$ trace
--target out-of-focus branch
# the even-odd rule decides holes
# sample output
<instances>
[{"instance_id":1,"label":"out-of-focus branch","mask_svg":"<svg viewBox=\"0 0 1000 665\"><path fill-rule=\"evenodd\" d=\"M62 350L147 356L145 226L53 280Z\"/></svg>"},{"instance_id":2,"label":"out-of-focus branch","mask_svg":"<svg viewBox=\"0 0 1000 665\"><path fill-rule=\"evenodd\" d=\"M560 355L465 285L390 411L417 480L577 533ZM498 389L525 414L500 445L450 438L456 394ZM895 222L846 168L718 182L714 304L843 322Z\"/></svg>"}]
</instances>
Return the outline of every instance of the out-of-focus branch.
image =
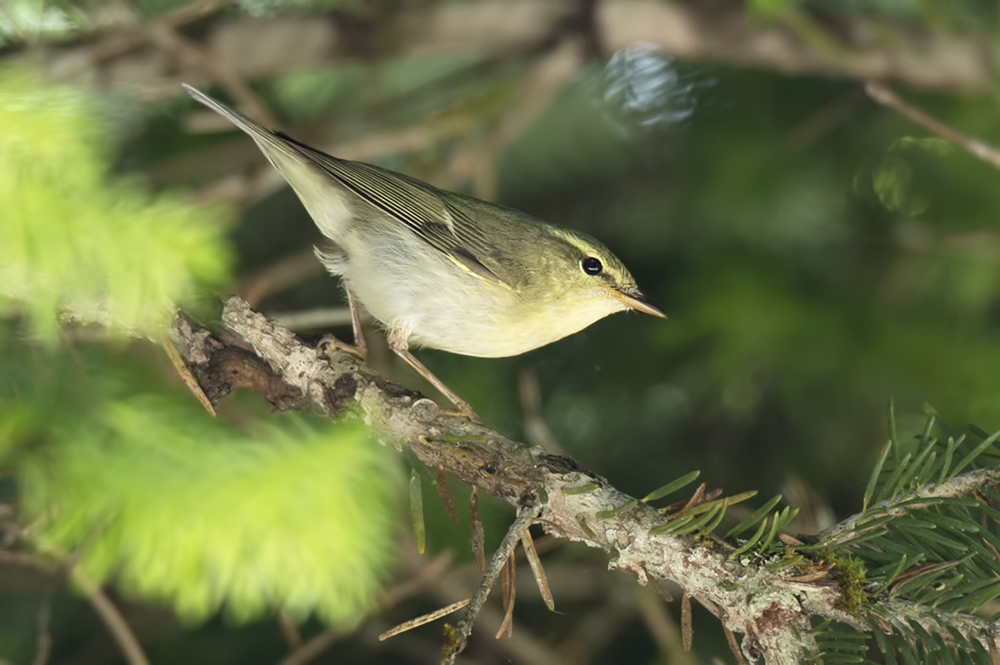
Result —
<instances>
[{"instance_id":1,"label":"out-of-focus branch","mask_svg":"<svg viewBox=\"0 0 1000 665\"><path fill-rule=\"evenodd\" d=\"M155 31L160 28L176 29L207 16L231 4L232 0L196 0L191 3L169 11L145 23L136 21L131 25L105 28L101 31L104 36L94 42L91 35L81 35L90 38L78 57L72 59L75 67L64 70L63 75L74 75L86 67L119 57L144 44L151 39Z\"/></svg>"},{"instance_id":2,"label":"out-of-focus branch","mask_svg":"<svg viewBox=\"0 0 1000 665\"><path fill-rule=\"evenodd\" d=\"M575 461L515 442L486 427L441 412L433 403L400 386L384 380L349 355L333 351L328 359L274 322L250 310L244 302L234 297L224 306L223 321L232 332L217 336L192 328L184 318L177 318L174 341L207 395L215 402L237 386L252 388L278 408L306 409L337 417L349 409L360 413L383 440L399 449L407 445L420 460L432 468L441 468L515 506L540 505L539 521L551 534L604 550L609 554L609 567L635 573L643 584L652 578L675 580L694 598L716 606L727 629L744 634L743 650L751 662L762 654L769 663L797 663L802 655L814 649L809 626L813 615L833 618L864 630L867 626L841 608L841 590L831 578L808 583L768 571L761 562L732 560L719 547L705 548L697 538L649 533L665 523L657 511L641 503L627 510L615 510L634 500L584 468Z\"/></svg>"},{"instance_id":3,"label":"out-of-focus branch","mask_svg":"<svg viewBox=\"0 0 1000 665\"><path fill-rule=\"evenodd\" d=\"M450 552L445 552L430 560L422 559L415 567L412 577L387 589L372 613L384 611L420 592L438 580L452 568L453 558ZM361 617L342 626L325 629L300 644L281 660L279 665L305 665L323 653L338 640L354 632L365 617Z\"/></svg>"},{"instance_id":4,"label":"out-of-focus branch","mask_svg":"<svg viewBox=\"0 0 1000 665\"><path fill-rule=\"evenodd\" d=\"M248 81L330 63L339 58L347 59L415 55L437 52L467 53L473 50L488 54L519 51L553 39L576 11L575 3L567 0L485 0L465 3L433 3L398 11L391 3L383 6L382 15L364 17L367 28L359 30L353 21L338 21L336 15L327 13L285 15L263 19L242 16L211 27L204 36L204 47L219 66ZM145 46L158 30L175 28L178 21L153 21L108 37L98 49L88 44L54 47L49 56L50 73L59 78L72 79L86 73L88 80L98 80L111 87L128 86L138 98L150 100L173 96L180 82L193 77L200 67L195 63L179 63L163 58Z\"/></svg>"},{"instance_id":5,"label":"out-of-focus branch","mask_svg":"<svg viewBox=\"0 0 1000 665\"><path fill-rule=\"evenodd\" d=\"M888 22L844 16L834 25L822 24L805 13L793 8L771 23L759 24L753 22L742 7L715 3L685 3L672 0L604 0L597 9L602 41L608 49L616 50L638 41L651 43L678 57L711 61L738 66L754 66L791 74L814 74L861 79L894 80L921 87L954 90L989 90L993 85L993 38L987 33L950 35L905 27Z\"/></svg>"},{"instance_id":6,"label":"out-of-focus branch","mask_svg":"<svg viewBox=\"0 0 1000 665\"><path fill-rule=\"evenodd\" d=\"M37 629L38 633L36 653L31 665L47 665L52 649L52 637L50 628L51 618L51 593L41 601L37 617Z\"/></svg>"},{"instance_id":7,"label":"out-of-focus branch","mask_svg":"<svg viewBox=\"0 0 1000 665\"><path fill-rule=\"evenodd\" d=\"M149 665L149 661L135 635L122 615L112 602L103 592L98 585L91 581L78 567L74 566L69 575L70 579L81 589L95 610L107 627L129 665Z\"/></svg>"},{"instance_id":8,"label":"out-of-focus branch","mask_svg":"<svg viewBox=\"0 0 1000 665\"><path fill-rule=\"evenodd\" d=\"M234 68L218 62L213 53L196 42L184 36L168 25L156 24L150 28L151 40L163 49L173 53L218 82L241 107L258 121L278 130L279 124L266 106L252 90Z\"/></svg>"},{"instance_id":9,"label":"out-of-focus branch","mask_svg":"<svg viewBox=\"0 0 1000 665\"><path fill-rule=\"evenodd\" d=\"M949 142L965 150L976 157L1000 169L1000 149L982 142L958 131L929 115L905 101L884 85L874 82L868 82L865 87L866 93L878 103L893 109L911 121L938 135Z\"/></svg>"},{"instance_id":10,"label":"out-of-focus branch","mask_svg":"<svg viewBox=\"0 0 1000 665\"><path fill-rule=\"evenodd\" d=\"M640 616L657 645L665 661L679 665L694 665L698 661L683 646L681 632L674 620L665 609L663 601L656 592L651 589L642 589L637 593L636 600Z\"/></svg>"},{"instance_id":11,"label":"out-of-focus branch","mask_svg":"<svg viewBox=\"0 0 1000 665\"><path fill-rule=\"evenodd\" d=\"M142 648L140 642L120 611L96 583L91 580L77 565L76 555L68 555L55 562L50 556L43 556L26 551L2 549L0 553L0 565L32 567L45 576L46 593L51 594L54 583L66 576L86 597L120 649L128 665L149 665L149 661ZM39 635L38 648L32 665L43 665L51 654L50 615L50 598L45 599L39 613Z\"/></svg>"},{"instance_id":12,"label":"out-of-focus branch","mask_svg":"<svg viewBox=\"0 0 1000 665\"><path fill-rule=\"evenodd\" d=\"M893 80L915 86L951 90L987 90L993 86L993 39L986 31L955 34L881 19L849 15L819 18L793 7L769 23L753 21L743 7L712 3L685 3L674 0L605 0L597 3L583 37L612 51L637 42L652 43L681 58L765 68L792 74L815 74L870 80ZM340 58L417 55L429 52L467 52L500 53L520 50L580 31L579 3L574 0L481 0L473 2L427 4L400 10L386 5L382 15L365 17L363 31L328 14L271 17L265 20L241 16L210 27L203 44L214 61L245 80L255 80L302 68L319 66ZM225 4L227 0L212 0L204 5L195 2L186 10L113 35L100 42L55 48L49 59L52 74L68 79L83 74L112 86L128 85L140 99L158 99L175 94L179 81L191 77L197 66L167 61L143 46L162 28L171 29Z\"/></svg>"},{"instance_id":13,"label":"out-of-focus branch","mask_svg":"<svg viewBox=\"0 0 1000 665\"><path fill-rule=\"evenodd\" d=\"M476 166L475 183L475 193L477 197L494 202L497 196L497 180L496 169L499 159L506 149L528 130L537 118L547 109L569 81L576 75L583 63L581 45L574 40L568 40L545 55L519 86L518 103L512 105L511 110L503 116L482 144L476 147L476 157L470 161Z\"/></svg>"},{"instance_id":14,"label":"out-of-focus branch","mask_svg":"<svg viewBox=\"0 0 1000 665\"><path fill-rule=\"evenodd\" d=\"M269 166L257 147L249 140L236 141L188 153L161 162L146 170L148 175L155 184L173 184L181 173L185 181L212 182L196 196L201 202L225 200L252 203L265 198L285 186L286 182L278 172ZM376 132L348 141L307 141L317 148L343 159L362 161L371 161L386 155L401 153L425 147L439 140L463 135L475 127L477 120L471 113L443 118L435 118L406 127ZM256 168L254 173L233 180L233 173ZM308 140L295 132L291 132L297 139Z\"/></svg>"}]
</instances>

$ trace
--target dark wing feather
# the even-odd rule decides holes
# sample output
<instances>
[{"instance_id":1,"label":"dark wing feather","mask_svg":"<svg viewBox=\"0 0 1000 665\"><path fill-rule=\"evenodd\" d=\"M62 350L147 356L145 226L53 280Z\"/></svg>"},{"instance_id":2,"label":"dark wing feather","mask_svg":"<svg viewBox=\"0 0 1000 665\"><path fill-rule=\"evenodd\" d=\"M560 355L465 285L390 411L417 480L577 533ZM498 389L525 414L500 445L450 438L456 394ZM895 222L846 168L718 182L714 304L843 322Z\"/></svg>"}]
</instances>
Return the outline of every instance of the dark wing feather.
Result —
<instances>
[{"instance_id":1,"label":"dark wing feather","mask_svg":"<svg viewBox=\"0 0 1000 665\"><path fill-rule=\"evenodd\" d=\"M513 287L482 262L489 257L497 257L498 251L488 240L477 223L463 212L451 205L430 186L417 180L364 163L337 159L309 147L279 133L280 137L297 147L309 160L325 171L362 200L404 224L423 240L452 258L473 273L491 282Z\"/></svg>"}]
</instances>

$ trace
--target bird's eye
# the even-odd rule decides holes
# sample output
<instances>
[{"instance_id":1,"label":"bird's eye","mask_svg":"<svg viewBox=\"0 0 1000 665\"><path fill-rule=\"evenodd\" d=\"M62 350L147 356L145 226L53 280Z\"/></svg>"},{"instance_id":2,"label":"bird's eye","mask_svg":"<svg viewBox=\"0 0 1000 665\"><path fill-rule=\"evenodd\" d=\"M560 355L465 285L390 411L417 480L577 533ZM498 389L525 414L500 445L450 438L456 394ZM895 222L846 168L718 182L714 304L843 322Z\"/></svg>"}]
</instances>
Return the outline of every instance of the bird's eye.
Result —
<instances>
[{"instance_id":1,"label":"bird's eye","mask_svg":"<svg viewBox=\"0 0 1000 665\"><path fill-rule=\"evenodd\" d=\"M581 261L582 270L589 275L599 275L603 270L603 266L600 260L594 257L587 257Z\"/></svg>"}]
</instances>

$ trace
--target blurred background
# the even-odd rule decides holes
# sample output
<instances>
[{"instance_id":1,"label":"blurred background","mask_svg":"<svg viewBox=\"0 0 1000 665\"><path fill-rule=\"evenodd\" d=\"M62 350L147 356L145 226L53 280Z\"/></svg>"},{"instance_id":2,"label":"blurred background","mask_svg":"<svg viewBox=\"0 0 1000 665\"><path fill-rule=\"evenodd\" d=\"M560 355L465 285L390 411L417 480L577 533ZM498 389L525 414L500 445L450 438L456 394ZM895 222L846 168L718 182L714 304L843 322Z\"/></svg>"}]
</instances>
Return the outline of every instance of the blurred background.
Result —
<instances>
[{"instance_id":1,"label":"blurred background","mask_svg":"<svg viewBox=\"0 0 1000 665\"><path fill-rule=\"evenodd\" d=\"M314 342L327 332L351 338L342 291L311 254L319 234L296 198L247 137L182 93L180 82L190 83L335 156L370 162L593 234L620 256L667 320L617 315L555 344L512 359L485 360L422 350L417 355L500 432L569 455L637 497L695 468L712 489L782 494L802 511L792 531L813 533L856 511L886 430L890 399L902 434L919 431L931 410L954 425L1000 428L1000 190L997 170L865 96L863 79L883 79L914 104L963 133L1000 145L1000 120L994 73L997 6L988 0L765 0L692 2L640 0L378 0L5 0L0 6L1 180L14 215L1 224L24 251L0 257L56 284L54 264L90 266L83 258L109 253L98 294L126 287L131 273L176 256L156 285L188 272L191 279L164 295L210 323L221 297L235 292ZM67 559L84 557L153 663L433 663L439 659L440 622L379 643L381 630L471 594L477 577L468 546L467 489L451 483L463 519L450 522L431 485L424 488L429 552L414 552L399 458L377 459L385 536L375 577L389 596L331 609L315 598L281 610L296 595L283 587L243 612L226 586L195 612L184 594L217 575L206 557L159 585L148 578L184 532L192 553L215 537L190 526L205 506L166 499L173 484L108 494L120 475L159 479L173 461L144 455L95 481L92 469L157 428L138 417L186 423L188 442L212 435L266 446L286 420L247 394L220 404L221 422L209 425L155 344L110 337L87 327L52 332L53 307L66 307L65 286L54 286L49 309L35 312L40 286L18 291L8 274L0 364L0 438L4 440L7 554L0 558L0 657L5 663L126 663L84 582L63 583ZM502 612L490 604L462 662L547 664L732 662L717 620L696 608L694 652L681 651L677 608L627 575L606 572L603 553L539 538L558 613L547 613L524 567L511 639L493 640ZM324 533L345 504L314 499L327 486L321 470L261 464L255 477L217 497L220 524L247 494L298 497L272 518L299 552L301 529ZM374 324L367 329L373 366L408 386L431 390L391 355ZM77 156L59 151L78 142L96 156L95 177L57 209ZM141 219L121 206L132 198L185 210L186 223L142 236L176 211ZM481 495L488 545L495 545L512 516L508 507ZM239 537L247 550L276 533L253 511ZM73 222L96 199L125 216L114 228L99 209ZM98 419L102 429L87 457L69 464ZM47 557L55 568L20 559L24 550ZM44 188L27 190L26 177L45 171ZM150 512L123 518L139 495ZM328 424L307 422L310 436L325 437ZM203 466L229 470L225 451ZM66 269L59 285L90 279ZM54 126L40 124L52 108L61 115ZM229 487L222 471L205 486ZM143 524L141 556L131 533ZM337 559L302 565L338 569ZM93 198L105 182L120 188ZM162 400L136 406L136 394ZM242 571L238 552L225 564ZM148 285L131 298L147 302Z\"/></svg>"}]
</instances>

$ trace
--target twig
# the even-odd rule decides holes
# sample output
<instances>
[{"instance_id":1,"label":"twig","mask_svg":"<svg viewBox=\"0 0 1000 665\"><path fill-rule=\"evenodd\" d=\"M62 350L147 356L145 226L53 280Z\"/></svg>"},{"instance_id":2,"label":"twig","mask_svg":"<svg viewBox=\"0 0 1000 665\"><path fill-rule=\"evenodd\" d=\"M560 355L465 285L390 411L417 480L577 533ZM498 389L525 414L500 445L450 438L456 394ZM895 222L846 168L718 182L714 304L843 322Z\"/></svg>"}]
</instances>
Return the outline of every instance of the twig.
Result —
<instances>
[{"instance_id":1,"label":"twig","mask_svg":"<svg viewBox=\"0 0 1000 665\"><path fill-rule=\"evenodd\" d=\"M491 559L480 584L473 596L466 611L446 643L441 661L446 665L453 665L458 654L464 650L476 619L506 561L510 557L521 537L536 516L534 506L522 509Z\"/></svg>"},{"instance_id":2,"label":"twig","mask_svg":"<svg viewBox=\"0 0 1000 665\"><path fill-rule=\"evenodd\" d=\"M529 530L525 530L521 538L524 551L530 567L534 576L539 591L549 611L555 611L554 602L544 570L541 563Z\"/></svg>"},{"instance_id":3,"label":"twig","mask_svg":"<svg viewBox=\"0 0 1000 665\"><path fill-rule=\"evenodd\" d=\"M505 632L508 638L512 636L513 621L513 611L516 599L516 561L513 555L506 563L501 574L501 585L503 600L504 618L495 636L498 640Z\"/></svg>"},{"instance_id":4,"label":"twig","mask_svg":"<svg viewBox=\"0 0 1000 665\"><path fill-rule=\"evenodd\" d=\"M313 248L309 248L284 257L259 271L241 280L237 286L237 293L252 306L256 307L268 295L282 291L317 275L323 274L325 270L321 262L316 258Z\"/></svg>"},{"instance_id":5,"label":"twig","mask_svg":"<svg viewBox=\"0 0 1000 665\"><path fill-rule=\"evenodd\" d=\"M528 130L534 122L551 104L559 93L578 71L582 64L581 49L576 40L567 40L547 54L519 84L518 96L519 102L503 115L481 145L473 145L475 156L466 163L472 170L475 196L484 200L495 201L497 196L497 162L504 151Z\"/></svg>"},{"instance_id":6,"label":"twig","mask_svg":"<svg viewBox=\"0 0 1000 665\"><path fill-rule=\"evenodd\" d=\"M745 665L746 661L734 633L728 627L723 620L722 625L727 642L728 645L735 657L738 664L741 665Z\"/></svg>"},{"instance_id":7,"label":"twig","mask_svg":"<svg viewBox=\"0 0 1000 665\"><path fill-rule=\"evenodd\" d=\"M443 468L439 465L435 474L435 484L439 498L446 513L452 521L458 522L460 518L453 498L447 486Z\"/></svg>"},{"instance_id":8,"label":"twig","mask_svg":"<svg viewBox=\"0 0 1000 665\"><path fill-rule=\"evenodd\" d=\"M421 566L413 578L395 585L386 591L381 601L369 612L369 616L386 610L421 591L442 576L451 568L453 557L450 552L444 552L428 562L425 558L420 558ZM304 665L320 655L339 639L354 632L361 623L361 618L342 626L326 629L303 642L282 660L279 665Z\"/></svg>"},{"instance_id":9,"label":"twig","mask_svg":"<svg viewBox=\"0 0 1000 665\"><path fill-rule=\"evenodd\" d=\"M468 606L470 602L469 598L449 604L444 607L416 618L407 621L397 626L382 633L378 637L379 641L384 641L394 636L434 621L458 610Z\"/></svg>"},{"instance_id":10,"label":"twig","mask_svg":"<svg viewBox=\"0 0 1000 665\"><path fill-rule=\"evenodd\" d=\"M217 416L214 406L209 399L190 370L184 362L173 343L168 336L162 335L160 341L165 350L170 361L180 377L186 386L208 413L214 417Z\"/></svg>"},{"instance_id":11,"label":"twig","mask_svg":"<svg viewBox=\"0 0 1000 665\"><path fill-rule=\"evenodd\" d=\"M965 150L974 156L1000 169L1000 149L994 147L962 133L954 129L910 104L901 98L888 88L880 83L871 81L865 84L865 91L874 101L893 109L916 124L938 135L947 141Z\"/></svg>"},{"instance_id":12,"label":"twig","mask_svg":"<svg viewBox=\"0 0 1000 665\"><path fill-rule=\"evenodd\" d=\"M274 313L273 318L289 329L295 331L302 331L352 325L352 317L350 309L343 307L329 307L325 308L315 308L301 311Z\"/></svg>"},{"instance_id":13,"label":"twig","mask_svg":"<svg viewBox=\"0 0 1000 665\"><path fill-rule=\"evenodd\" d=\"M917 489L883 501L862 513L858 513L825 530L818 535L818 540L834 546L840 537L849 537L859 529L863 529L865 519L889 515L902 516L910 511L944 498L969 495L979 488L987 484L1000 482L1000 469L981 469L960 474L940 484L929 484ZM926 500L925 505L919 500Z\"/></svg>"},{"instance_id":14,"label":"twig","mask_svg":"<svg viewBox=\"0 0 1000 665\"><path fill-rule=\"evenodd\" d=\"M152 22L135 28L131 28L122 34L116 34L94 45L89 48L90 62L98 62L118 57L147 42L151 38L155 26L164 26L175 29L219 10L230 4L233 0L196 0L196 1L166 13L156 19Z\"/></svg>"},{"instance_id":15,"label":"twig","mask_svg":"<svg viewBox=\"0 0 1000 665\"><path fill-rule=\"evenodd\" d=\"M37 617L37 624L38 636L36 652L35 656L32 662L33 665L47 665L50 656L52 644L52 638L50 630L51 608L51 595L46 595L40 604Z\"/></svg>"},{"instance_id":16,"label":"twig","mask_svg":"<svg viewBox=\"0 0 1000 665\"><path fill-rule=\"evenodd\" d=\"M129 665L149 665L149 661L142 649L138 640L119 611L105 594L101 591L100 587L88 578L78 566L74 566L69 575L71 580L82 590L93 607L106 626L125 657L126 661Z\"/></svg>"},{"instance_id":17,"label":"twig","mask_svg":"<svg viewBox=\"0 0 1000 665\"><path fill-rule=\"evenodd\" d=\"M198 43L182 35L169 25L162 23L155 23L150 26L150 35L152 40L163 49L173 52L207 74L219 83L240 107L257 120L269 128L278 129L280 125L267 107L253 91L242 77L219 62L215 57L213 52L203 47Z\"/></svg>"},{"instance_id":18,"label":"twig","mask_svg":"<svg viewBox=\"0 0 1000 665\"><path fill-rule=\"evenodd\" d=\"M929 88L990 90L994 79L991 37L987 32L969 31L952 36L909 29L899 22L874 20L870 17L843 18L840 26L831 17L824 25L812 20L805 35L802 12L793 12L774 21L754 21L743 6L717 6L713 3L694 3L675 0L605 0L596 7L597 23L604 44L611 52L641 41L651 43L680 58L714 61L744 67L758 67L791 74L819 74L860 79L894 79L909 84ZM793 15L800 19L792 23L788 21ZM847 36L843 42L834 34Z\"/></svg>"},{"instance_id":19,"label":"twig","mask_svg":"<svg viewBox=\"0 0 1000 665\"><path fill-rule=\"evenodd\" d=\"M554 454L563 455L565 452L547 424L542 414L542 402L539 382L537 374L529 369L525 369L520 374L518 384L524 422L523 426L526 437L531 444L539 446Z\"/></svg>"},{"instance_id":20,"label":"twig","mask_svg":"<svg viewBox=\"0 0 1000 665\"><path fill-rule=\"evenodd\" d=\"M578 660L569 654L572 649L564 652L560 647L551 644L551 640L536 637L529 626L518 624L516 617L512 622L512 634L510 638L491 643L490 647L504 654L508 661L522 665L579 665ZM471 574L474 564L470 562L456 568L434 585L432 592L443 604L467 595L471 580L477 583L482 577L477 573ZM503 622L504 617L501 610L488 601L480 611L476 624L483 626L500 626ZM408 556L415 557L411 550Z\"/></svg>"},{"instance_id":21,"label":"twig","mask_svg":"<svg viewBox=\"0 0 1000 665\"><path fill-rule=\"evenodd\" d=\"M660 650L663 662L668 662L674 665L692 665L696 662L693 656L685 651L677 624L667 611L663 602L655 591L639 588L636 598L639 614Z\"/></svg>"},{"instance_id":22,"label":"twig","mask_svg":"<svg viewBox=\"0 0 1000 665\"><path fill-rule=\"evenodd\" d=\"M867 106L864 95L855 85L850 90L827 103L797 125L789 132L784 141L785 146L792 152L801 151L824 137L859 114L863 108Z\"/></svg>"},{"instance_id":23,"label":"twig","mask_svg":"<svg viewBox=\"0 0 1000 665\"><path fill-rule=\"evenodd\" d=\"M290 651L298 649L302 644L302 638L299 628L289 615L284 609L279 607L276 612L276 620Z\"/></svg>"},{"instance_id":24,"label":"twig","mask_svg":"<svg viewBox=\"0 0 1000 665\"><path fill-rule=\"evenodd\" d=\"M427 467L438 468L521 509L519 520L532 511L531 519L558 538L581 542L609 553L609 568L633 572L645 583L650 578L675 581L718 616L727 631L746 635L747 653L759 654L770 663L795 663L816 649L810 621L815 617L830 618L861 631L873 630L862 618L843 610L843 590L826 577L817 582L789 582L781 572L769 571L761 561L731 559L725 549L704 547L697 538L659 533L665 519L573 460L516 442L491 429L437 411L417 394L383 379L352 356L334 351L325 356L234 297L224 305L222 319L231 331L214 335L194 328L181 316L174 321L178 349L211 399L218 400L233 389L232 369L244 372L239 385L250 386L277 408L310 409L335 419L349 409L363 417L382 440L398 447L407 446ZM970 492L988 479L978 470L937 487L954 493L962 481ZM500 623L504 617L481 606L488 589L481 588L469 608ZM535 640L521 628L501 647L508 653ZM472 628L465 622L462 633L453 629L449 642L452 658ZM505 553L499 550L484 576L486 582L496 579ZM504 547L508 556L521 533L507 532ZM974 616L961 615L961 631L979 626ZM553 663L551 649L531 649L546 656L542 663ZM444 599L447 603L464 596L464 588ZM917 499L935 500L925 489ZM763 601L747 603L749 596ZM631 502L633 509L618 510Z\"/></svg>"},{"instance_id":25,"label":"twig","mask_svg":"<svg viewBox=\"0 0 1000 665\"><path fill-rule=\"evenodd\" d=\"M354 632L363 620L359 618L345 625L325 630L306 641L280 661L279 665L304 665L320 655L339 639Z\"/></svg>"}]
</instances>

